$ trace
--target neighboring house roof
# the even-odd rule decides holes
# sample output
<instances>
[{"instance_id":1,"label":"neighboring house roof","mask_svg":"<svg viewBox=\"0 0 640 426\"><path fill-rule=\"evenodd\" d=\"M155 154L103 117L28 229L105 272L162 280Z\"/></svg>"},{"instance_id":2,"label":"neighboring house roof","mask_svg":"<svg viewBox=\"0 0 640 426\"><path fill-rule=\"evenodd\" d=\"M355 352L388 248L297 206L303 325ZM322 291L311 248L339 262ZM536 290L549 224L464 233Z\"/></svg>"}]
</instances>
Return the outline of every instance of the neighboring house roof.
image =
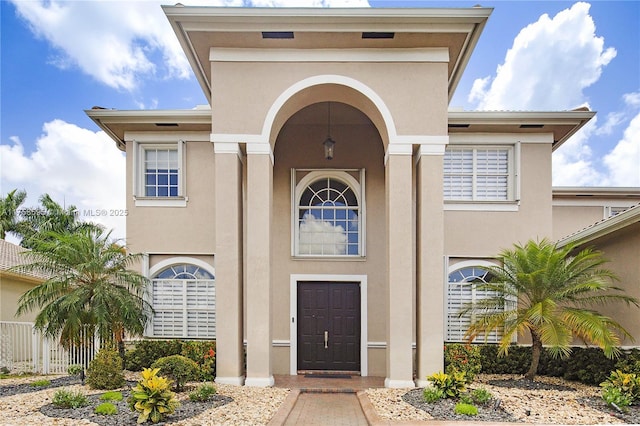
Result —
<instances>
[{"instance_id":1,"label":"neighboring house roof","mask_svg":"<svg viewBox=\"0 0 640 426\"><path fill-rule=\"evenodd\" d=\"M40 282L48 278L44 274L33 272L24 273L9 269L17 266L30 263L28 257L22 253L30 251L27 249L4 240L0 239L0 275L5 275L27 280Z\"/></svg>"},{"instance_id":2,"label":"neighboring house roof","mask_svg":"<svg viewBox=\"0 0 640 426\"><path fill-rule=\"evenodd\" d=\"M597 222L574 233L558 240L557 244L560 248L571 243L584 244L626 228L640 222L640 204L636 204L628 209L613 216Z\"/></svg>"}]
</instances>

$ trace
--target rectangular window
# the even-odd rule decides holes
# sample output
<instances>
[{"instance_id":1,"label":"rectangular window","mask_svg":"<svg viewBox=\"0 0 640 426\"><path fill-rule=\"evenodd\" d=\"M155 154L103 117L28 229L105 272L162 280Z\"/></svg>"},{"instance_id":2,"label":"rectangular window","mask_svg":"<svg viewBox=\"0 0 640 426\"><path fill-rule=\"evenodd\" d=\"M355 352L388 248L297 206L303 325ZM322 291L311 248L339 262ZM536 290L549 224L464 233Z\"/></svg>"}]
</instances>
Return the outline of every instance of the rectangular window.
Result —
<instances>
[{"instance_id":1,"label":"rectangular window","mask_svg":"<svg viewBox=\"0 0 640 426\"><path fill-rule=\"evenodd\" d=\"M136 206L186 206L185 187L183 167L184 149L184 141L170 143L137 143L134 152L136 157L135 164L135 171L134 192Z\"/></svg>"},{"instance_id":2,"label":"rectangular window","mask_svg":"<svg viewBox=\"0 0 640 426\"><path fill-rule=\"evenodd\" d=\"M144 186L144 195L147 197L177 197L179 194L179 188L178 184L179 178L178 153L177 148L149 148L144 150L144 177L145 181Z\"/></svg>"},{"instance_id":3,"label":"rectangular window","mask_svg":"<svg viewBox=\"0 0 640 426\"><path fill-rule=\"evenodd\" d=\"M510 201L514 199L513 192L513 147L459 147L447 147L444 157L444 199L452 201Z\"/></svg>"}]
</instances>

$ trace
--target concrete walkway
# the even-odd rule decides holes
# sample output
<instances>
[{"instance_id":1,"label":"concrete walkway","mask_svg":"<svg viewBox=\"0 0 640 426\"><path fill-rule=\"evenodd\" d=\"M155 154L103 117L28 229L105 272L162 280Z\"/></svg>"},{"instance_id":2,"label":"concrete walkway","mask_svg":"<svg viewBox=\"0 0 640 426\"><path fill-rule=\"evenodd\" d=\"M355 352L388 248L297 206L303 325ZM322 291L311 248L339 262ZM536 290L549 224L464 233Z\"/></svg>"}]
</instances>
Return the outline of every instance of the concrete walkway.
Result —
<instances>
[{"instance_id":1,"label":"concrete walkway","mask_svg":"<svg viewBox=\"0 0 640 426\"><path fill-rule=\"evenodd\" d=\"M352 393L301 393L283 425L288 426L299 425L312 426L368 426L368 422L364 414L357 397Z\"/></svg>"},{"instance_id":2,"label":"concrete walkway","mask_svg":"<svg viewBox=\"0 0 640 426\"><path fill-rule=\"evenodd\" d=\"M349 426L353 425L394 426L416 426L420 425L445 426L486 426L490 423L469 421L460 422L452 421L438 421L392 422L383 420L378 416L365 391L368 388L384 387L384 379L377 377L364 377L354 376L349 379L341 378L310 378L303 375L296 376L275 376L275 387L290 388L291 392L279 410L269 423L269 426L288 426L293 425L316 426ZM522 426L522 423L500 423L501 426Z\"/></svg>"}]
</instances>

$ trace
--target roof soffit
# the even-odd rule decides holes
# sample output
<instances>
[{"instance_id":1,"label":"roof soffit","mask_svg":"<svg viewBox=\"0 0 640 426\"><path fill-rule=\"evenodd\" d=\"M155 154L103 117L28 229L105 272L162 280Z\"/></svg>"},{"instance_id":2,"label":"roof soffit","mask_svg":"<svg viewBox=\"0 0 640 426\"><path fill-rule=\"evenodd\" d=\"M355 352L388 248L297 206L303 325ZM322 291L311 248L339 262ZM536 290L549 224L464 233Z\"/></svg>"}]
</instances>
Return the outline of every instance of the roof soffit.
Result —
<instances>
[{"instance_id":1,"label":"roof soffit","mask_svg":"<svg viewBox=\"0 0 640 426\"><path fill-rule=\"evenodd\" d=\"M523 112L509 111L450 111L448 114L449 134L474 133L553 133L553 150L555 150L587 123L597 112L577 110L575 111L542 112L528 111Z\"/></svg>"},{"instance_id":2,"label":"roof soffit","mask_svg":"<svg viewBox=\"0 0 640 426\"><path fill-rule=\"evenodd\" d=\"M209 108L189 110L115 110L98 108L84 111L90 118L115 141L118 149L125 151L125 132L158 132L170 130L180 132L203 132L209 134L211 130L211 112Z\"/></svg>"},{"instance_id":3,"label":"roof soffit","mask_svg":"<svg viewBox=\"0 0 640 426\"><path fill-rule=\"evenodd\" d=\"M312 49L329 48L396 48L445 47L449 49L451 60L449 66L449 97L452 96L485 24L493 9L489 8L395 9L364 8L360 9L268 8L227 8L203 7L164 6L164 10L207 98L211 98L209 52L211 47ZM285 40L262 40L261 31L293 31L296 38ZM361 32L395 32L394 39L361 39Z\"/></svg>"}]
</instances>

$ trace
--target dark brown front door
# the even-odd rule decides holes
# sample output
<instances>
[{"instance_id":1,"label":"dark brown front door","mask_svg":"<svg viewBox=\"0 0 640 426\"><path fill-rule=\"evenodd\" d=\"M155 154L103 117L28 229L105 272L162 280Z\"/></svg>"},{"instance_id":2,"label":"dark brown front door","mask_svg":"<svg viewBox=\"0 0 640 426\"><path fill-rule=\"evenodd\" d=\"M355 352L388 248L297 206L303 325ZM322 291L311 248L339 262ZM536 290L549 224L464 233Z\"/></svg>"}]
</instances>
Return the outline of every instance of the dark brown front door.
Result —
<instances>
[{"instance_id":1,"label":"dark brown front door","mask_svg":"<svg viewBox=\"0 0 640 426\"><path fill-rule=\"evenodd\" d=\"M298 282L298 357L297 362L299 370L325 370L360 371L360 283L332 282Z\"/></svg>"}]
</instances>

